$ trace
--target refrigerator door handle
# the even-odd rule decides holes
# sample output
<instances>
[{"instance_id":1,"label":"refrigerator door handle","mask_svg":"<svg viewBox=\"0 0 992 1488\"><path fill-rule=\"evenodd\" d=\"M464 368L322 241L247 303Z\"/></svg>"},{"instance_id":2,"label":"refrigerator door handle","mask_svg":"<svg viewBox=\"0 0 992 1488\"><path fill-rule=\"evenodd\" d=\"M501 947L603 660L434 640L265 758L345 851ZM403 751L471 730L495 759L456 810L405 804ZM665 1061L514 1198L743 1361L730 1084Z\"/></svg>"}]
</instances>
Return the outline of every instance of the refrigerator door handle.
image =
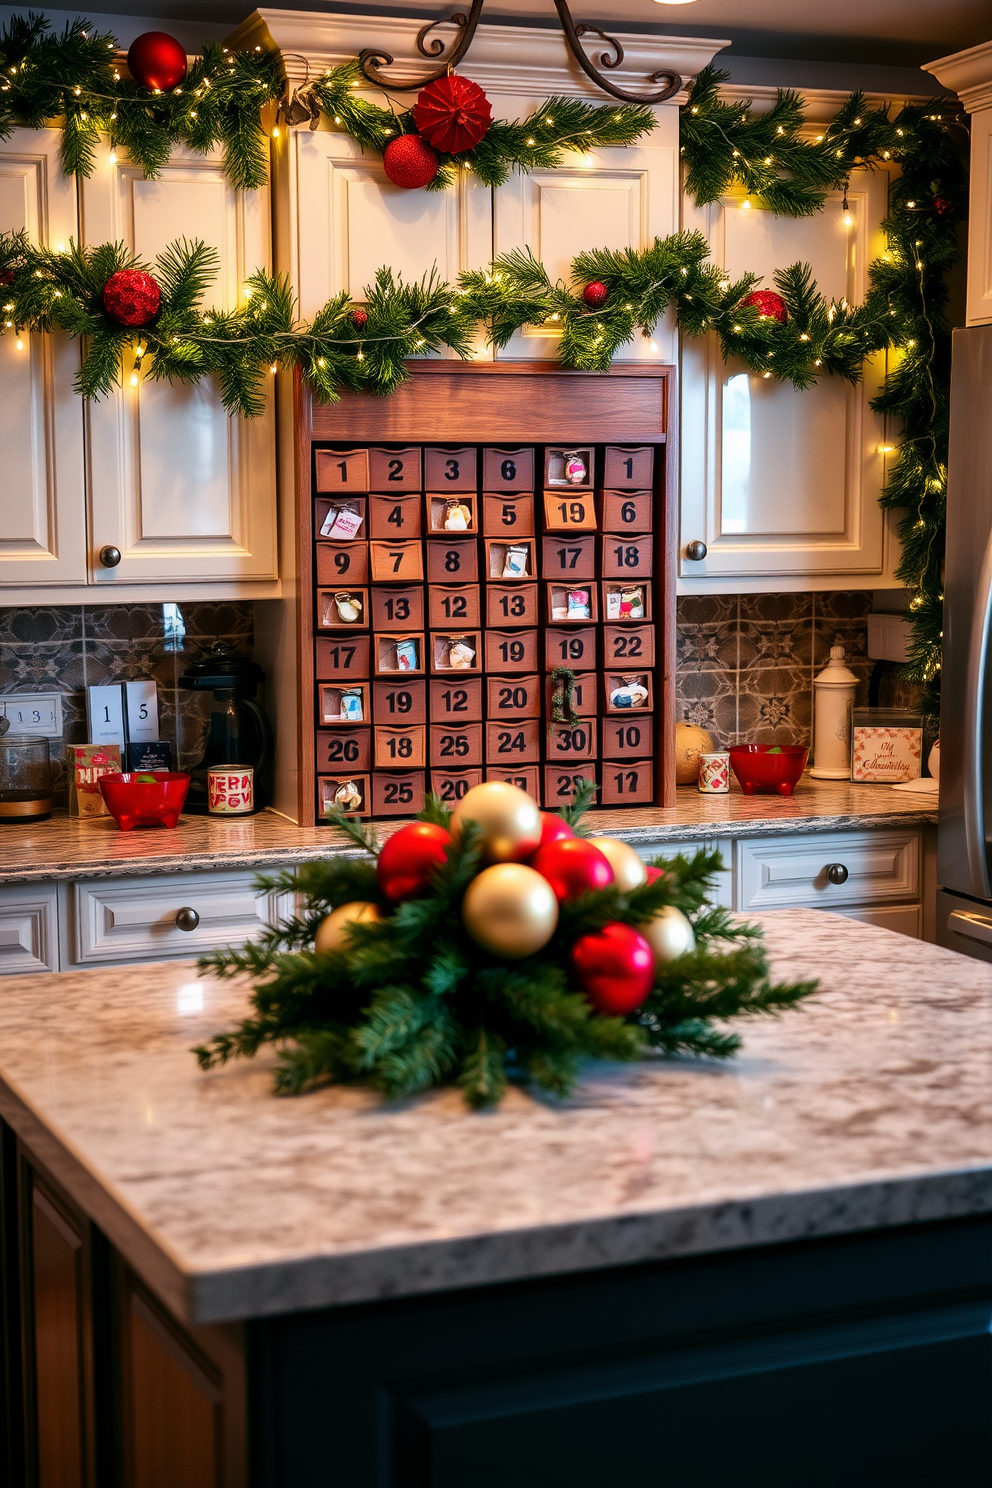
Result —
<instances>
[{"instance_id":1,"label":"refrigerator door handle","mask_svg":"<svg viewBox=\"0 0 992 1488\"><path fill-rule=\"evenodd\" d=\"M992 945L992 919L970 912L955 910L948 917L948 928L954 933L970 938L987 945Z\"/></svg>"},{"instance_id":2,"label":"refrigerator door handle","mask_svg":"<svg viewBox=\"0 0 992 1488\"><path fill-rule=\"evenodd\" d=\"M968 861L973 893L979 898L992 899L986 843L983 759L985 750L984 729L990 631L992 624L992 535L984 554L972 621L968 667L968 678L965 693L963 797L963 812Z\"/></svg>"}]
</instances>

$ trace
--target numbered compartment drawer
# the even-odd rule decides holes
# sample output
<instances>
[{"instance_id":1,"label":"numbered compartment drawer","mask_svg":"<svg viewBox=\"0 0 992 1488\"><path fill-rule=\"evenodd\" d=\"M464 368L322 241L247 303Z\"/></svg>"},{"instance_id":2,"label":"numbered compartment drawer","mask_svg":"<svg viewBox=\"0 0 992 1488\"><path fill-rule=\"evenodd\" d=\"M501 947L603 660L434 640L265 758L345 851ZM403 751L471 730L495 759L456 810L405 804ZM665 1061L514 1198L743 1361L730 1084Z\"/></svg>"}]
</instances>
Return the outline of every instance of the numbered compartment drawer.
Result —
<instances>
[{"instance_id":1,"label":"numbered compartment drawer","mask_svg":"<svg viewBox=\"0 0 992 1488\"><path fill-rule=\"evenodd\" d=\"M606 667L617 665L655 666L655 627L651 625L630 626L626 625L605 625L604 630L604 663Z\"/></svg>"},{"instance_id":2,"label":"numbered compartment drawer","mask_svg":"<svg viewBox=\"0 0 992 1488\"><path fill-rule=\"evenodd\" d=\"M482 498L482 523L484 536L490 537L517 538L535 535L535 507L533 494L529 492L497 494L486 492Z\"/></svg>"},{"instance_id":3,"label":"numbered compartment drawer","mask_svg":"<svg viewBox=\"0 0 992 1488\"><path fill-rule=\"evenodd\" d=\"M541 777L540 766L536 765L522 765L515 768L511 768L495 765L488 765L486 769L486 780L501 781L513 784L533 797L536 801L541 802Z\"/></svg>"},{"instance_id":4,"label":"numbered compartment drawer","mask_svg":"<svg viewBox=\"0 0 992 1488\"><path fill-rule=\"evenodd\" d=\"M550 670L561 665L575 670L595 668L597 664L596 647L596 628L592 626L570 629L561 629L550 627L545 631L545 669Z\"/></svg>"},{"instance_id":5,"label":"numbered compartment drawer","mask_svg":"<svg viewBox=\"0 0 992 1488\"><path fill-rule=\"evenodd\" d=\"M425 486L428 491L476 492L477 488L477 454L474 446L455 447L427 447L424 452L424 476Z\"/></svg>"},{"instance_id":6,"label":"numbered compartment drawer","mask_svg":"<svg viewBox=\"0 0 992 1488\"><path fill-rule=\"evenodd\" d=\"M369 460L367 448L336 450L316 449L314 454L315 462L315 487L317 492L346 493L363 493L369 491Z\"/></svg>"},{"instance_id":7,"label":"numbered compartment drawer","mask_svg":"<svg viewBox=\"0 0 992 1488\"><path fill-rule=\"evenodd\" d=\"M428 531L432 534L476 533L478 529L478 502L475 493L456 496L431 492L427 495Z\"/></svg>"},{"instance_id":8,"label":"numbered compartment drawer","mask_svg":"<svg viewBox=\"0 0 992 1488\"><path fill-rule=\"evenodd\" d=\"M347 685L325 685L318 686L317 705L317 721L323 727L349 725L370 721L369 685L366 681Z\"/></svg>"},{"instance_id":9,"label":"numbered compartment drawer","mask_svg":"<svg viewBox=\"0 0 992 1488\"><path fill-rule=\"evenodd\" d=\"M835 904L869 904L918 899L920 876L920 839L918 831L876 831L868 832L830 832L807 837L748 839L738 843L737 874L741 910L798 906L830 908ZM839 865L847 871L842 883L835 883L826 875L829 867Z\"/></svg>"},{"instance_id":10,"label":"numbered compartment drawer","mask_svg":"<svg viewBox=\"0 0 992 1488\"><path fill-rule=\"evenodd\" d=\"M375 542L370 543L370 556L371 574L373 582L406 581L410 582L423 580L424 575L422 542L415 540L395 543Z\"/></svg>"},{"instance_id":11,"label":"numbered compartment drawer","mask_svg":"<svg viewBox=\"0 0 992 1488\"><path fill-rule=\"evenodd\" d=\"M536 557L535 540L531 538L510 541L486 539L486 573L489 579L504 580L521 580L536 577Z\"/></svg>"},{"instance_id":12,"label":"numbered compartment drawer","mask_svg":"<svg viewBox=\"0 0 992 1488\"><path fill-rule=\"evenodd\" d=\"M535 453L533 448L527 447L506 448L486 447L483 452L483 487L485 491L500 492L517 492L529 488L533 491L535 472Z\"/></svg>"},{"instance_id":13,"label":"numbered compartment drawer","mask_svg":"<svg viewBox=\"0 0 992 1488\"><path fill-rule=\"evenodd\" d=\"M483 716L483 683L481 677L468 676L455 680L447 678L433 677L430 681L430 716L432 722L459 722L480 721Z\"/></svg>"},{"instance_id":14,"label":"numbered compartment drawer","mask_svg":"<svg viewBox=\"0 0 992 1488\"><path fill-rule=\"evenodd\" d=\"M439 763L446 766L463 765L481 765L483 761L483 725L480 721L462 724L442 724L432 723L430 727L430 760L432 768Z\"/></svg>"},{"instance_id":15,"label":"numbered compartment drawer","mask_svg":"<svg viewBox=\"0 0 992 1488\"><path fill-rule=\"evenodd\" d=\"M399 816L414 815L423 809L425 797L425 770L410 770L385 773L373 772L371 785L372 801L372 815L377 816Z\"/></svg>"},{"instance_id":16,"label":"numbered compartment drawer","mask_svg":"<svg viewBox=\"0 0 992 1488\"><path fill-rule=\"evenodd\" d=\"M369 612L368 589L345 589L317 590L317 628L324 630L351 630L367 628L369 624Z\"/></svg>"},{"instance_id":17,"label":"numbered compartment drawer","mask_svg":"<svg viewBox=\"0 0 992 1488\"><path fill-rule=\"evenodd\" d=\"M369 452L369 489L376 492L410 492L423 490L422 475L421 450L417 447L396 448L370 447Z\"/></svg>"},{"instance_id":18,"label":"numbered compartment drawer","mask_svg":"<svg viewBox=\"0 0 992 1488\"><path fill-rule=\"evenodd\" d=\"M652 496L650 491L619 492L607 490L602 495L603 525L605 530L629 533L650 532L652 528Z\"/></svg>"},{"instance_id":19,"label":"numbered compartment drawer","mask_svg":"<svg viewBox=\"0 0 992 1488\"><path fill-rule=\"evenodd\" d=\"M523 673L535 671L539 665L538 656L538 633L537 629L516 631L495 629L485 631L486 672Z\"/></svg>"},{"instance_id":20,"label":"numbered compartment drawer","mask_svg":"<svg viewBox=\"0 0 992 1488\"><path fill-rule=\"evenodd\" d=\"M368 635L356 634L348 637L316 638L316 679L322 681L359 679L368 678L370 659L370 639Z\"/></svg>"},{"instance_id":21,"label":"numbered compartment drawer","mask_svg":"<svg viewBox=\"0 0 992 1488\"><path fill-rule=\"evenodd\" d=\"M653 714L626 718L613 714L600 719L601 753L604 760L616 760L637 759L653 756Z\"/></svg>"},{"instance_id":22,"label":"numbered compartment drawer","mask_svg":"<svg viewBox=\"0 0 992 1488\"><path fill-rule=\"evenodd\" d=\"M365 495L332 499L317 498L315 504L314 537L321 541L350 542L367 537L367 499Z\"/></svg>"},{"instance_id":23,"label":"numbered compartment drawer","mask_svg":"<svg viewBox=\"0 0 992 1488\"><path fill-rule=\"evenodd\" d=\"M559 577L569 581L574 579L591 580L596 576L596 536L591 535L545 536L542 540L544 577L549 579Z\"/></svg>"},{"instance_id":24,"label":"numbered compartment drawer","mask_svg":"<svg viewBox=\"0 0 992 1488\"><path fill-rule=\"evenodd\" d=\"M461 674L482 671L482 648L481 631L468 632L442 633L432 632L430 637L431 671L435 673L446 673Z\"/></svg>"},{"instance_id":25,"label":"numbered compartment drawer","mask_svg":"<svg viewBox=\"0 0 992 1488\"><path fill-rule=\"evenodd\" d=\"M419 494L374 494L369 497L369 508L370 538L375 539L393 541L418 539L422 534L422 500Z\"/></svg>"},{"instance_id":26,"label":"numbered compartment drawer","mask_svg":"<svg viewBox=\"0 0 992 1488\"><path fill-rule=\"evenodd\" d=\"M597 526L594 495L591 491L571 494L560 489L544 492L544 508L545 528L550 531L572 531L595 530Z\"/></svg>"},{"instance_id":27,"label":"numbered compartment drawer","mask_svg":"<svg viewBox=\"0 0 992 1488\"><path fill-rule=\"evenodd\" d=\"M648 759L635 762L605 762L602 766L602 784L598 802L603 805L645 805L654 803L653 764Z\"/></svg>"},{"instance_id":28,"label":"numbered compartment drawer","mask_svg":"<svg viewBox=\"0 0 992 1488\"><path fill-rule=\"evenodd\" d=\"M572 760L593 759L597 758L597 719L582 719L574 725L557 724L553 731L549 731L546 746L546 755L548 760L562 760L567 762Z\"/></svg>"},{"instance_id":29,"label":"numbered compartment drawer","mask_svg":"<svg viewBox=\"0 0 992 1488\"><path fill-rule=\"evenodd\" d=\"M404 680L378 680L372 683L374 720L376 724L424 724L427 717L427 682L423 679L411 678Z\"/></svg>"},{"instance_id":30,"label":"numbered compartment drawer","mask_svg":"<svg viewBox=\"0 0 992 1488\"><path fill-rule=\"evenodd\" d=\"M604 455L603 487L614 489L625 489L648 488L652 485L654 469L654 446L616 446L606 445Z\"/></svg>"},{"instance_id":31,"label":"numbered compartment drawer","mask_svg":"<svg viewBox=\"0 0 992 1488\"><path fill-rule=\"evenodd\" d=\"M653 565L653 539L651 535L609 534L602 537L602 577L609 578L643 579L652 577Z\"/></svg>"},{"instance_id":32,"label":"numbered compartment drawer","mask_svg":"<svg viewBox=\"0 0 992 1488\"><path fill-rule=\"evenodd\" d=\"M488 583L486 594L486 623L491 626L522 625L535 625L539 624L538 587L536 583Z\"/></svg>"},{"instance_id":33,"label":"numbered compartment drawer","mask_svg":"<svg viewBox=\"0 0 992 1488\"><path fill-rule=\"evenodd\" d=\"M426 725L392 726L381 726L377 724L374 730L374 764L376 769L422 767L426 762Z\"/></svg>"},{"instance_id":34,"label":"numbered compartment drawer","mask_svg":"<svg viewBox=\"0 0 992 1488\"><path fill-rule=\"evenodd\" d=\"M598 678L595 672L575 673L572 689L572 712L582 718L594 718L597 714ZM560 693L562 703L564 707L564 679L556 679L552 676L546 676L545 683L547 718L551 718L554 710L556 693Z\"/></svg>"},{"instance_id":35,"label":"numbered compartment drawer","mask_svg":"<svg viewBox=\"0 0 992 1488\"><path fill-rule=\"evenodd\" d=\"M545 450L544 467L544 487L551 488L592 489L594 477L594 448L587 446L574 445L570 446L550 446Z\"/></svg>"},{"instance_id":36,"label":"numbered compartment drawer","mask_svg":"<svg viewBox=\"0 0 992 1488\"><path fill-rule=\"evenodd\" d=\"M398 586L374 586L371 591L371 621L373 629L377 631L397 630L402 631L423 629L425 622L424 590L422 585L402 585Z\"/></svg>"},{"instance_id":37,"label":"numbered compartment drawer","mask_svg":"<svg viewBox=\"0 0 992 1488\"><path fill-rule=\"evenodd\" d=\"M540 762L542 726L540 719L526 719L508 723L490 722L486 724L486 761L490 764L502 764L510 766L520 763L535 763Z\"/></svg>"},{"instance_id":38,"label":"numbered compartment drawer","mask_svg":"<svg viewBox=\"0 0 992 1488\"><path fill-rule=\"evenodd\" d=\"M334 730L318 730L316 736L316 767L318 775L350 767L367 772L371 767L371 729L348 727Z\"/></svg>"},{"instance_id":39,"label":"numbered compartment drawer","mask_svg":"<svg viewBox=\"0 0 992 1488\"><path fill-rule=\"evenodd\" d=\"M335 807L348 815L365 816L371 814L371 792L369 775L361 773L349 774L339 772L329 776L319 776L317 782L317 798L318 822L324 818L328 810Z\"/></svg>"},{"instance_id":40,"label":"numbered compartment drawer","mask_svg":"<svg viewBox=\"0 0 992 1488\"><path fill-rule=\"evenodd\" d=\"M555 623L587 623L598 619L598 599L596 586L592 584L570 585L558 582L547 583L547 611L549 620Z\"/></svg>"},{"instance_id":41,"label":"numbered compartment drawer","mask_svg":"<svg viewBox=\"0 0 992 1488\"><path fill-rule=\"evenodd\" d=\"M365 540L346 543L335 543L317 542L316 547L316 578L319 585L327 585L344 583L360 585L367 583L369 578L369 544Z\"/></svg>"},{"instance_id":42,"label":"numbered compartment drawer","mask_svg":"<svg viewBox=\"0 0 992 1488\"><path fill-rule=\"evenodd\" d=\"M605 711L611 713L649 712L653 710L653 677L651 672L628 671L624 672L606 670L604 675Z\"/></svg>"},{"instance_id":43,"label":"numbered compartment drawer","mask_svg":"<svg viewBox=\"0 0 992 1488\"><path fill-rule=\"evenodd\" d=\"M651 585L647 583L607 581L601 583L602 601L602 617L605 621L629 624L652 620L652 607Z\"/></svg>"},{"instance_id":44,"label":"numbered compartment drawer","mask_svg":"<svg viewBox=\"0 0 992 1488\"><path fill-rule=\"evenodd\" d=\"M551 809L567 804L571 801L580 782L584 780L596 785L596 771L594 765L588 765L570 770L564 762L546 765L543 772L544 788L544 804L546 808ZM598 796L594 801L598 805Z\"/></svg>"},{"instance_id":45,"label":"numbered compartment drawer","mask_svg":"<svg viewBox=\"0 0 992 1488\"><path fill-rule=\"evenodd\" d=\"M417 673L425 671L425 645L424 634L375 635L373 645L376 676Z\"/></svg>"},{"instance_id":46,"label":"numbered compartment drawer","mask_svg":"<svg viewBox=\"0 0 992 1488\"><path fill-rule=\"evenodd\" d=\"M474 582L478 580L478 544L473 538L449 539L433 538L427 542L427 577L432 582Z\"/></svg>"},{"instance_id":47,"label":"numbered compartment drawer","mask_svg":"<svg viewBox=\"0 0 992 1488\"><path fill-rule=\"evenodd\" d=\"M541 713L541 678L537 674L524 676L486 676L487 698L487 717L492 720L528 718L539 718Z\"/></svg>"},{"instance_id":48,"label":"numbered compartment drawer","mask_svg":"<svg viewBox=\"0 0 992 1488\"><path fill-rule=\"evenodd\" d=\"M455 623L471 627L481 625L481 592L479 584L463 585L432 584L428 590L430 622L432 628L441 628Z\"/></svg>"},{"instance_id":49,"label":"numbered compartment drawer","mask_svg":"<svg viewBox=\"0 0 992 1488\"><path fill-rule=\"evenodd\" d=\"M430 774L431 790L446 805L453 806L465 796L469 790L482 783L483 773L481 768L473 768L461 770L452 769L448 770L432 768Z\"/></svg>"}]
</instances>

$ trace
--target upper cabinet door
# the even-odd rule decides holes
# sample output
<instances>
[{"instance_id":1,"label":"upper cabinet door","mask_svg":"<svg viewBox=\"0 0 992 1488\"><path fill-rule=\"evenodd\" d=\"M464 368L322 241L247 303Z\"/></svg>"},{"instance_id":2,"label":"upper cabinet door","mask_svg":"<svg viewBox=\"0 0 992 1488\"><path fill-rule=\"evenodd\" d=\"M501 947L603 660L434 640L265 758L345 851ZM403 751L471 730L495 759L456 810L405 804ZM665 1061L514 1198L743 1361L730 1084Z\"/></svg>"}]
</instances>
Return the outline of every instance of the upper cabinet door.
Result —
<instances>
[{"instance_id":1,"label":"upper cabinet door","mask_svg":"<svg viewBox=\"0 0 992 1488\"><path fill-rule=\"evenodd\" d=\"M274 579L276 575L275 421L272 396L262 417L252 421L228 417L212 379L191 387L142 381L134 388L125 375L125 385L87 409L90 446L91 580L109 590L121 583ZM236 193L225 177L219 152L206 157L177 149L157 180L144 180L140 170L122 158L112 164L105 144L92 177L82 185L83 231L87 244L120 239L147 261L179 237L199 237L218 250L221 268L206 299L224 309L235 306L247 275L270 262L268 190ZM118 548L123 556L117 567L101 567L99 552L106 545Z\"/></svg>"},{"instance_id":2,"label":"upper cabinet door","mask_svg":"<svg viewBox=\"0 0 992 1488\"><path fill-rule=\"evenodd\" d=\"M86 572L83 404L71 385L79 364L78 346L66 336L24 335L17 339L10 331L0 339L0 441L5 455L0 501L0 586L84 585ZM16 130L0 144L0 231L28 230L32 240L56 248L77 236L76 187L60 173L58 130Z\"/></svg>"},{"instance_id":3,"label":"upper cabinet door","mask_svg":"<svg viewBox=\"0 0 992 1488\"><path fill-rule=\"evenodd\" d=\"M849 576L861 583L890 584L895 545L878 500L885 478L885 424L868 406L884 375L885 357L876 357L856 388L832 376L803 392L721 359L715 339L682 342L681 534L683 579L715 578ZM743 197L729 197L701 211L685 200L685 226L705 231L715 260L733 279L751 269L771 288L773 271L801 260L809 264L824 295L858 304L867 292L867 264L885 249L879 226L887 210L888 176L880 171L853 173L848 194L853 225L845 229L842 195L832 194L822 212L797 221L745 206ZM685 557L685 545L699 539L707 545L706 559L694 563Z\"/></svg>"}]
</instances>

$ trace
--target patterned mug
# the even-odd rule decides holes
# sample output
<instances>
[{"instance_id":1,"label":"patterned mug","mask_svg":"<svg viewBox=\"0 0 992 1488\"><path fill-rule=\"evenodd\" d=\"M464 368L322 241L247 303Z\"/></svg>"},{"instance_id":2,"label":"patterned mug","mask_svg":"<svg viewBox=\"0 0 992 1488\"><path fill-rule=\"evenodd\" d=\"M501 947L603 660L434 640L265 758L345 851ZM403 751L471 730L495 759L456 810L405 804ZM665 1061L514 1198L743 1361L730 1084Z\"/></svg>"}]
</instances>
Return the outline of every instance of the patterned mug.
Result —
<instances>
[{"instance_id":1,"label":"patterned mug","mask_svg":"<svg viewBox=\"0 0 992 1488\"><path fill-rule=\"evenodd\" d=\"M719 794L730 793L730 757L728 752L700 753L698 763L698 792L708 794Z\"/></svg>"},{"instance_id":2,"label":"patterned mug","mask_svg":"<svg viewBox=\"0 0 992 1488\"><path fill-rule=\"evenodd\" d=\"M208 813L214 815L231 815L250 814L254 809L253 767L237 765L209 767L207 774L208 796Z\"/></svg>"}]
</instances>

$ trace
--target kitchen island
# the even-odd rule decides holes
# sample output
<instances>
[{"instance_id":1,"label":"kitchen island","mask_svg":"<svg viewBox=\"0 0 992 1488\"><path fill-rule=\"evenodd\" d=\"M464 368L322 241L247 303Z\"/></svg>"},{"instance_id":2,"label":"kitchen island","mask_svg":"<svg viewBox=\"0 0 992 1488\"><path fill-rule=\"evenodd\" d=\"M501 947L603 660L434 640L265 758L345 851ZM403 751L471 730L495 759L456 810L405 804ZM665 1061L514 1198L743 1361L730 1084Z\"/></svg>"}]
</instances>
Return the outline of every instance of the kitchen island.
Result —
<instances>
[{"instance_id":1,"label":"kitchen island","mask_svg":"<svg viewBox=\"0 0 992 1488\"><path fill-rule=\"evenodd\" d=\"M326 1089L294 1101L270 1095L271 1057L202 1075L188 1051L244 1008L244 985L198 981L189 962L7 979L0 1002L0 1112L6 1124L3 1198L8 1335L23 1318L26 1412L20 1406L17 1339L8 1338L8 1415L29 1421L27 1454L35 1463L77 1368L79 1412L58 1415L60 1451L96 1462L94 1481L295 1488L481 1488L672 1484L674 1488L985 1484L992 1409L992 967L873 927L811 910L787 910L763 918L776 975L822 977L816 1000L778 1020L747 1025L743 1053L732 1063L651 1060L632 1067L591 1067L574 1098L557 1104L514 1089L499 1110L474 1116L451 1091L388 1108L363 1089Z\"/></svg>"}]
</instances>

